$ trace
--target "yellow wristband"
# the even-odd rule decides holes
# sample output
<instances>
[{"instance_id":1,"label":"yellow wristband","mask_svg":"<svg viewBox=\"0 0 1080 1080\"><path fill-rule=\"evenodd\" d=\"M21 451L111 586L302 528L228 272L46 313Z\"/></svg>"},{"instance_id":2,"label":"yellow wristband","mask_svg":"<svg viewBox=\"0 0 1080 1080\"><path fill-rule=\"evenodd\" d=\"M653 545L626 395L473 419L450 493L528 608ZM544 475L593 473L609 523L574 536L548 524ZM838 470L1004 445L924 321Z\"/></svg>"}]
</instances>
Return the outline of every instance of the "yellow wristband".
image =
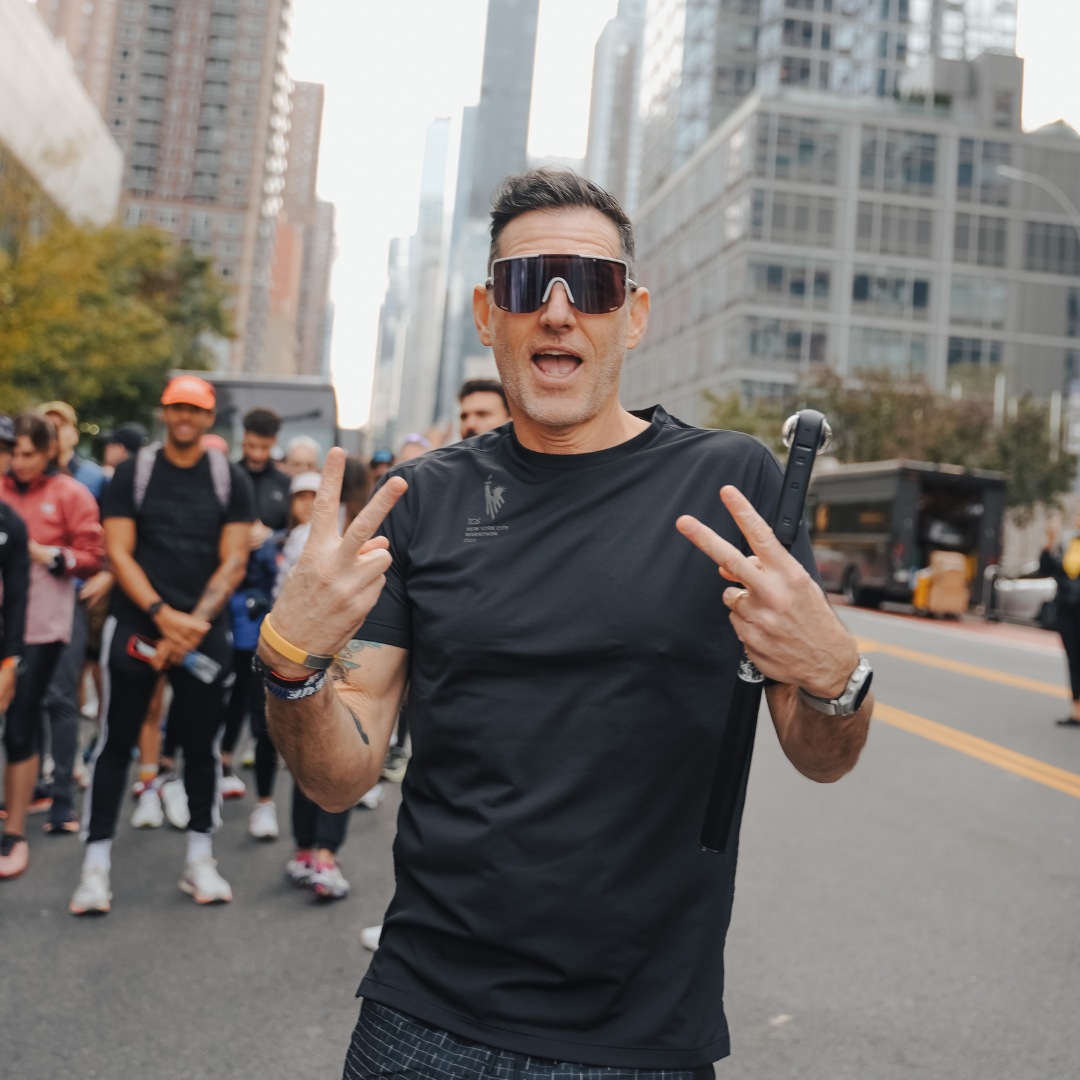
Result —
<instances>
[{"instance_id":1,"label":"yellow wristband","mask_svg":"<svg viewBox=\"0 0 1080 1080\"><path fill-rule=\"evenodd\" d=\"M284 657L298 664L317 670L327 669L336 657L308 653L285 639L276 631L270 622L269 616L265 616L261 625L260 635L273 648Z\"/></svg>"}]
</instances>

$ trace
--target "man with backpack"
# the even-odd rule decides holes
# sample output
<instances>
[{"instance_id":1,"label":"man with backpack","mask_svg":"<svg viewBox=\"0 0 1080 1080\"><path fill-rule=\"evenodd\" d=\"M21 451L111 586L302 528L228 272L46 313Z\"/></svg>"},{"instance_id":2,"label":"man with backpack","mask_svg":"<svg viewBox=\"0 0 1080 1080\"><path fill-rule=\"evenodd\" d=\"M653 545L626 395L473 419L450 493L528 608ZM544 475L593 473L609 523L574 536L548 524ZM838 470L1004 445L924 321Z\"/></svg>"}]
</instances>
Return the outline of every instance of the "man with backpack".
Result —
<instances>
[{"instance_id":1,"label":"man with backpack","mask_svg":"<svg viewBox=\"0 0 1080 1080\"><path fill-rule=\"evenodd\" d=\"M69 906L72 914L103 913L110 909L111 846L134 746L160 671L166 671L174 692L172 707L184 753L184 776L190 809L186 865L179 886L201 904L231 901L231 888L217 871L210 843L215 814L217 760L214 746L223 682L232 664L226 609L229 597L244 576L255 507L249 477L219 451L205 449L200 440L214 422L216 401L213 386L196 376L182 375L169 382L161 399L166 438L163 445L146 447L118 466L102 507L108 556L117 584L103 635L105 718L83 820L87 846L80 880Z\"/></svg>"}]
</instances>

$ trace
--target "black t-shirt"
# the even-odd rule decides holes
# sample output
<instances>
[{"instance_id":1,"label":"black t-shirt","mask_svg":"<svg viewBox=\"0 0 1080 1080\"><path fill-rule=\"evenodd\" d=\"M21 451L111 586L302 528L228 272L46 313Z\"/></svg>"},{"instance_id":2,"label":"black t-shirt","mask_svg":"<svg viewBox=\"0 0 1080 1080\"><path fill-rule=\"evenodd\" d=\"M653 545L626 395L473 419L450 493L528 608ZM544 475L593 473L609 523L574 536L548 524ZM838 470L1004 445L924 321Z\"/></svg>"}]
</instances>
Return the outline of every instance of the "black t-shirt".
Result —
<instances>
[{"instance_id":1,"label":"black t-shirt","mask_svg":"<svg viewBox=\"0 0 1080 1080\"><path fill-rule=\"evenodd\" d=\"M280 532L287 529L290 505L290 478L269 461L262 470L256 471L250 470L245 461L241 460L240 467L250 479L254 492L255 517L274 532Z\"/></svg>"},{"instance_id":2,"label":"black t-shirt","mask_svg":"<svg viewBox=\"0 0 1080 1080\"><path fill-rule=\"evenodd\" d=\"M225 524L254 521L254 502L251 484L245 470L230 462L230 493L227 507L223 507L215 491L207 453L195 465L186 468L175 465L158 450L141 507L136 509L134 499L135 456L119 464L104 497L101 516L132 518L136 523L135 559L160 597L171 607L190 613L204 592L206 584L220 565L220 535ZM118 617L139 610L119 587L112 594L111 612Z\"/></svg>"},{"instance_id":3,"label":"black t-shirt","mask_svg":"<svg viewBox=\"0 0 1080 1080\"><path fill-rule=\"evenodd\" d=\"M733 895L736 852L704 854L698 840L741 650L728 618L716 565L674 530L678 515L692 513L746 551L746 545L717 492L732 483L770 518L779 494L781 469L765 446L744 434L691 428L655 407L648 430L611 450L572 456L538 454L520 446L509 427L423 456L395 469L411 486L385 524L395 562L378 603L359 633L362 638L410 649L409 717L414 753L404 784L395 850L396 893L361 994L433 1025L508 1050L589 1064L690 1069L728 1054L722 955ZM812 553L804 529L794 553L810 569Z\"/></svg>"}]
</instances>

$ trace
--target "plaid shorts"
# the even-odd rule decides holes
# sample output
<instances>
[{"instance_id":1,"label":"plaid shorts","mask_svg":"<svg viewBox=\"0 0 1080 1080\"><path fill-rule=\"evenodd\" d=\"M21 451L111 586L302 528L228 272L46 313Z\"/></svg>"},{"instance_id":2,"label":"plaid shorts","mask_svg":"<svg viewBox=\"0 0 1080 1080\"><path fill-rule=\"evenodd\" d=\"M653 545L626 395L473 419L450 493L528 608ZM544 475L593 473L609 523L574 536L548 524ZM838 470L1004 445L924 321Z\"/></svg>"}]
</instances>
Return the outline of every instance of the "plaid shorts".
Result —
<instances>
[{"instance_id":1,"label":"plaid shorts","mask_svg":"<svg viewBox=\"0 0 1080 1080\"><path fill-rule=\"evenodd\" d=\"M664 1070L593 1066L554 1061L500 1050L427 1027L412 1018L369 1000L364 1000L345 1063L343 1080L372 1080L389 1077L405 1077L420 1080L582 1080L713 1080L714 1071L711 1065L691 1070Z\"/></svg>"}]
</instances>

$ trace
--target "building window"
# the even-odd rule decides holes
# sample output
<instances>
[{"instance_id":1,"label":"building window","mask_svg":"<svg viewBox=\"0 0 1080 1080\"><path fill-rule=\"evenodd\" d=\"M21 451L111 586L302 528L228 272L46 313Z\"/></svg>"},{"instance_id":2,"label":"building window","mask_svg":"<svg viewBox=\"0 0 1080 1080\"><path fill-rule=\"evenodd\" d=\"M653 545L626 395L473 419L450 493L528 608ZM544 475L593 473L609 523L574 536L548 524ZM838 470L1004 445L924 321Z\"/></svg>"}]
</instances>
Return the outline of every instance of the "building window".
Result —
<instances>
[{"instance_id":1,"label":"building window","mask_svg":"<svg viewBox=\"0 0 1080 1080\"><path fill-rule=\"evenodd\" d=\"M911 378L924 375L926 368L927 344L925 336L910 334L906 331L864 326L852 326L849 336L850 369L853 373L862 370L886 370L901 377Z\"/></svg>"},{"instance_id":2,"label":"building window","mask_svg":"<svg viewBox=\"0 0 1080 1080\"><path fill-rule=\"evenodd\" d=\"M899 268L875 269L864 266L856 266L852 286L853 309L858 313L873 313L892 318L925 321L928 316L930 300L930 280L916 271Z\"/></svg>"},{"instance_id":3,"label":"building window","mask_svg":"<svg viewBox=\"0 0 1080 1080\"><path fill-rule=\"evenodd\" d=\"M1073 276L1080 276L1080 237L1072 224L1063 225L1028 221L1026 225L1025 250L1025 268L1032 271Z\"/></svg>"},{"instance_id":4,"label":"building window","mask_svg":"<svg viewBox=\"0 0 1080 1080\"><path fill-rule=\"evenodd\" d=\"M1002 358L1002 342L995 340L986 340L975 338L952 337L948 338L947 364L950 369L960 365L991 366L999 366Z\"/></svg>"}]
</instances>

